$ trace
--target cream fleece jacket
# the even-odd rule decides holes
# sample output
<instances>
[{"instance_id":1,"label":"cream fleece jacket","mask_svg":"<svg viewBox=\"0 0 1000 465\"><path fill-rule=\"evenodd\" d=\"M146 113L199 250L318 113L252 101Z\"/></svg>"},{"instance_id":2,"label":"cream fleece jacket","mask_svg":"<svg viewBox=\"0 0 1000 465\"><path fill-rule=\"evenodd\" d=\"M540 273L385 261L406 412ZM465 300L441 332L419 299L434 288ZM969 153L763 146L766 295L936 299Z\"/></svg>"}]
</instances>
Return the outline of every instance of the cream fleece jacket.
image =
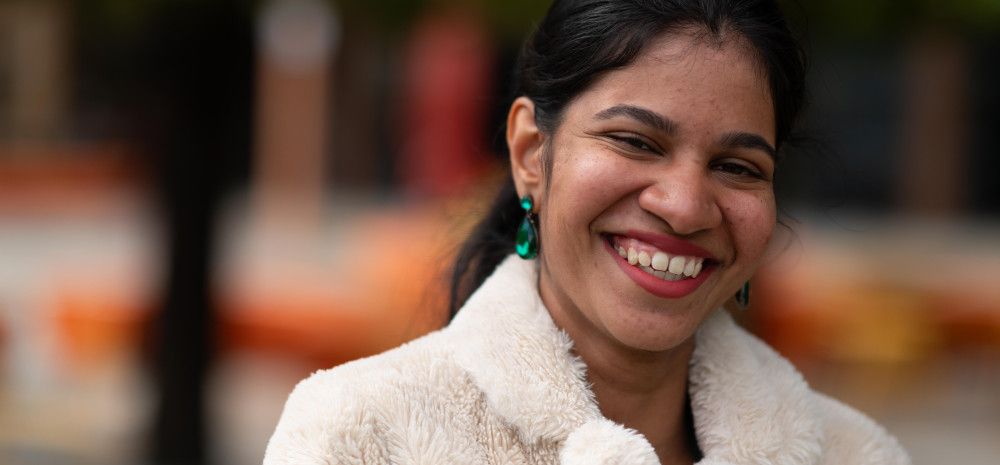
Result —
<instances>
[{"instance_id":1,"label":"cream fleece jacket","mask_svg":"<svg viewBox=\"0 0 1000 465\"><path fill-rule=\"evenodd\" d=\"M572 342L552 321L536 290L536 263L509 256L469 300L449 326L390 351L313 374L293 390L264 456L264 465L402 464L490 464L647 465L660 464L651 445L642 435L602 416L587 382L585 364L570 352ZM859 412L811 390L791 364L755 337L736 325L724 310L714 312L698 329L689 372L689 389L698 444L704 456L699 465L909 465L909 457L893 437Z\"/></svg>"}]
</instances>

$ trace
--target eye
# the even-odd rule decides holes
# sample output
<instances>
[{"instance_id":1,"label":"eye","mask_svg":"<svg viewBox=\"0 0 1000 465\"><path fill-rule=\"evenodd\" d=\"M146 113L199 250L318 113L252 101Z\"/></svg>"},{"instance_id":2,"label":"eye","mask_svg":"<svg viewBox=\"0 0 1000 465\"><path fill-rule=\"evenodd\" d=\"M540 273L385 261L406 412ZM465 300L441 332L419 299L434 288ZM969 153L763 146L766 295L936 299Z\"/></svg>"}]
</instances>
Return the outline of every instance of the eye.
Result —
<instances>
[{"instance_id":1,"label":"eye","mask_svg":"<svg viewBox=\"0 0 1000 465\"><path fill-rule=\"evenodd\" d=\"M713 169L732 176L742 178L747 178L764 180L766 177L759 169L745 162L728 159L727 160L723 160L713 165Z\"/></svg>"},{"instance_id":2,"label":"eye","mask_svg":"<svg viewBox=\"0 0 1000 465\"><path fill-rule=\"evenodd\" d=\"M628 146L626 147L638 151L651 152L657 152L656 148L642 138L628 134L610 134L606 136L620 145Z\"/></svg>"}]
</instances>

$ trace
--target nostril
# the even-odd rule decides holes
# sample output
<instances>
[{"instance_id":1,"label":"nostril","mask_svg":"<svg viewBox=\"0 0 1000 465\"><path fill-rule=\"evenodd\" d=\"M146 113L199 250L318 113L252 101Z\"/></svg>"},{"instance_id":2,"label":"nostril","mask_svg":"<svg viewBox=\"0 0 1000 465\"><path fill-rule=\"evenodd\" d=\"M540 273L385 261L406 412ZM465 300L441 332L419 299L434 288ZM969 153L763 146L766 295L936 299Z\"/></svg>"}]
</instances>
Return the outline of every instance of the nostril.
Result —
<instances>
[{"instance_id":1,"label":"nostril","mask_svg":"<svg viewBox=\"0 0 1000 465\"><path fill-rule=\"evenodd\" d=\"M676 183L670 184L666 181L661 182L650 185L640 192L638 198L639 207L667 223L671 230L680 235L688 235L719 226L723 219L722 212L710 189L696 181L685 181L676 179Z\"/></svg>"}]
</instances>

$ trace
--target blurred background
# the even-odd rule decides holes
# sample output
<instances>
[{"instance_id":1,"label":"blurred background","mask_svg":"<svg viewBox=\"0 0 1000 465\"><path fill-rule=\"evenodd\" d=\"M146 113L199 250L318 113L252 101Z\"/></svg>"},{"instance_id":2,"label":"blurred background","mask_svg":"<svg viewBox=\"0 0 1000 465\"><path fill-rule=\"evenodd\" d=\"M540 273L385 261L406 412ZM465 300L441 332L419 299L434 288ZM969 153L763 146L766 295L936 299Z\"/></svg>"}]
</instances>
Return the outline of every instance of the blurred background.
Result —
<instances>
[{"instance_id":1,"label":"blurred background","mask_svg":"<svg viewBox=\"0 0 1000 465\"><path fill-rule=\"evenodd\" d=\"M502 133L513 63L519 43L548 5L534 0L143 0L0 0L0 462L7 464L258 464L289 390L310 372L395 346L443 324L449 259L504 175ZM778 190L790 230L753 285L753 307L739 317L799 366L814 387L856 406L887 426L913 454L915 464L996 464L1000 458L1000 192L997 138L1000 114L1000 0L822 0L784 3L811 56L811 105L803 122L806 135L779 168Z\"/></svg>"}]
</instances>

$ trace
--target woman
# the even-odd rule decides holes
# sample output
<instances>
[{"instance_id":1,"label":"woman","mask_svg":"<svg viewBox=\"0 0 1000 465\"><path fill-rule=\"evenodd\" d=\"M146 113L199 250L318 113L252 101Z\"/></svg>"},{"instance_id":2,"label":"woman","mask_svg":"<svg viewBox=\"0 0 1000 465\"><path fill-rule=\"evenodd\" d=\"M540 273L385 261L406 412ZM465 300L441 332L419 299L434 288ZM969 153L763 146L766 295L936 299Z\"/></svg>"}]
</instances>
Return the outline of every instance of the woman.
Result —
<instances>
[{"instance_id":1,"label":"woman","mask_svg":"<svg viewBox=\"0 0 1000 465\"><path fill-rule=\"evenodd\" d=\"M908 459L895 440L863 415L810 390L794 367L736 325L721 307L745 285L764 256L776 221L773 178L777 156L802 104L804 72L799 50L774 2L742 0L556 0L523 52L519 65L520 96L510 108L506 131L512 178L463 249L456 265L452 308L461 307L448 327L386 353L315 374L295 388L268 448L264 464L508 464L908 464Z\"/></svg>"}]
</instances>

